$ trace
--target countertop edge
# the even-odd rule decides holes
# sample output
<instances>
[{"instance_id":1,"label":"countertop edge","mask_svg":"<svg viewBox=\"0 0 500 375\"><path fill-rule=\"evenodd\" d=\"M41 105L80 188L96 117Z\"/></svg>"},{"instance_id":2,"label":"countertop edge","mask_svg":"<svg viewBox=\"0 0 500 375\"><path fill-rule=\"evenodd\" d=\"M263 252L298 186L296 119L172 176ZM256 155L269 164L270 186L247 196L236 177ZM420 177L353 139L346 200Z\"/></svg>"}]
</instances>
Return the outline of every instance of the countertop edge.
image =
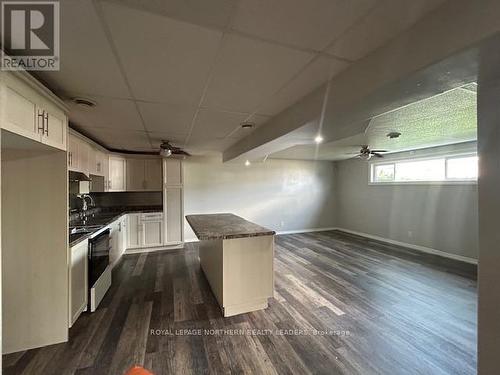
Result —
<instances>
[{"instance_id":1,"label":"countertop edge","mask_svg":"<svg viewBox=\"0 0 500 375\"><path fill-rule=\"evenodd\" d=\"M88 239L94 234L98 231L104 228L120 218L124 215L128 214L137 213L144 213L161 212L158 210L125 210L125 211L118 213L103 224L103 227L92 232L84 235L80 237L72 242L69 243L68 246L70 249L87 239Z\"/></svg>"},{"instance_id":2,"label":"countertop edge","mask_svg":"<svg viewBox=\"0 0 500 375\"><path fill-rule=\"evenodd\" d=\"M190 219L191 216L197 216L196 214L194 215L186 215L185 217L199 241L218 240L225 240L243 238L248 238L266 236L272 236L276 235L276 231L266 228L262 227L262 231L248 233L234 234L223 234L223 233L215 235L204 235L200 233L193 226L193 224ZM252 224L260 226L261 225L256 224L238 216L240 218Z\"/></svg>"},{"instance_id":3,"label":"countertop edge","mask_svg":"<svg viewBox=\"0 0 500 375\"><path fill-rule=\"evenodd\" d=\"M199 241L218 240L228 240L233 239L248 238L259 237L268 236L272 236L276 235L275 231L270 231L270 232L263 233L265 232L253 234L230 235L212 236L199 236L195 233L196 234Z\"/></svg>"}]
</instances>

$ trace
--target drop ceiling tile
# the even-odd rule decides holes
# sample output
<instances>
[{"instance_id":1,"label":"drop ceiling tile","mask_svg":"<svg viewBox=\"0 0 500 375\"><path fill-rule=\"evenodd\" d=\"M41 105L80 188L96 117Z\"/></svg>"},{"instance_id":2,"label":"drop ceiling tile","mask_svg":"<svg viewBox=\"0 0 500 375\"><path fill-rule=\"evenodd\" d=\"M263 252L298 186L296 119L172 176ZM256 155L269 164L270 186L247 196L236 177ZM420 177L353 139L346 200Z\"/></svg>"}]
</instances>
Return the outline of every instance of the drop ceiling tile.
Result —
<instances>
[{"instance_id":1,"label":"drop ceiling tile","mask_svg":"<svg viewBox=\"0 0 500 375\"><path fill-rule=\"evenodd\" d=\"M160 14L175 19L203 26L221 28L225 28L229 22L234 9L235 0L188 0L150 0L146 1L142 0L107 0L105 1L119 3L137 9L155 14Z\"/></svg>"},{"instance_id":2,"label":"drop ceiling tile","mask_svg":"<svg viewBox=\"0 0 500 375\"><path fill-rule=\"evenodd\" d=\"M240 136L240 134L248 134L252 131L249 129L246 130L241 128L241 123L249 118L249 114L228 112L215 111L207 109L201 109L198 114L193 128L191 136L195 138L209 135L212 137L222 138L227 137L235 138ZM255 129L269 118L265 116L254 115L248 120L255 123Z\"/></svg>"},{"instance_id":3,"label":"drop ceiling tile","mask_svg":"<svg viewBox=\"0 0 500 375\"><path fill-rule=\"evenodd\" d=\"M129 98L130 94L123 78L94 8L91 0L82 0L80 1L65 1L60 3L61 13L61 50L60 71L42 72L37 72L37 76L47 83L54 90L59 93L74 91L94 95L99 95L125 98Z\"/></svg>"},{"instance_id":4,"label":"drop ceiling tile","mask_svg":"<svg viewBox=\"0 0 500 375\"><path fill-rule=\"evenodd\" d=\"M234 35L225 35L223 44L203 105L212 109L240 112L251 112L261 103L266 100L297 73L313 56L312 54L268 43Z\"/></svg>"},{"instance_id":5,"label":"drop ceiling tile","mask_svg":"<svg viewBox=\"0 0 500 375\"><path fill-rule=\"evenodd\" d=\"M232 22L232 28L239 31L267 39L298 47L319 50L323 49L370 9L375 4L376 0L286 0L241 0Z\"/></svg>"},{"instance_id":6,"label":"drop ceiling tile","mask_svg":"<svg viewBox=\"0 0 500 375\"><path fill-rule=\"evenodd\" d=\"M174 20L166 17L140 11L130 8L108 3L103 3L103 10L133 93L136 99L184 105L197 105L205 86L212 63L219 46L222 36L221 32Z\"/></svg>"},{"instance_id":7,"label":"drop ceiling tile","mask_svg":"<svg viewBox=\"0 0 500 375\"><path fill-rule=\"evenodd\" d=\"M181 134L188 134L191 127L192 120L196 111L196 107L191 107L177 106L168 104L160 103L138 102L139 109L144 120L147 131L152 132L174 133Z\"/></svg>"},{"instance_id":8,"label":"drop ceiling tile","mask_svg":"<svg viewBox=\"0 0 500 375\"><path fill-rule=\"evenodd\" d=\"M418 1L410 0L384 0L378 5L365 17L358 23L351 28L334 43L328 50L332 54L352 60L358 60L379 47L385 44L402 32L409 28L427 13L441 4L445 0L422 0Z\"/></svg>"},{"instance_id":9,"label":"drop ceiling tile","mask_svg":"<svg viewBox=\"0 0 500 375\"><path fill-rule=\"evenodd\" d=\"M292 80L281 90L267 101L263 106L258 109L259 113L270 115L275 115L292 105L318 87L328 81L329 77L333 77L347 67L348 63L335 59L327 57L319 57L312 62L298 75Z\"/></svg>"},{"instance_id":10,"label":"drop ceiling tile","mask_svg":"<svg viewBox=\"0 0 500 375\"><path fill-rule=\"evenodd\" d=\"M192 137L186 146L186 148L190 153L197 154L211 153L212 152L220 153L234 144L238 140L227 138L218 138L196 137Z\"/></svg>"},{"instance_id":11,"label":"drop ceiling tile","mask_svg":"<svg viewBox=\"0 0 500 375\"><path fill-rule=\"evenodd\" d=\"M91 127L96 127L112 129L118 132L124 130L132 130L145 131L141 119L133 101L126 99L115 99L104 97L87 97L96 103L95 107L89 108L80 106L70 101L66 103L70 110L69 115L70 121L84 128ZM78 94L71 94L70 97L78 97Z\"/></svg>"}]
</instances>

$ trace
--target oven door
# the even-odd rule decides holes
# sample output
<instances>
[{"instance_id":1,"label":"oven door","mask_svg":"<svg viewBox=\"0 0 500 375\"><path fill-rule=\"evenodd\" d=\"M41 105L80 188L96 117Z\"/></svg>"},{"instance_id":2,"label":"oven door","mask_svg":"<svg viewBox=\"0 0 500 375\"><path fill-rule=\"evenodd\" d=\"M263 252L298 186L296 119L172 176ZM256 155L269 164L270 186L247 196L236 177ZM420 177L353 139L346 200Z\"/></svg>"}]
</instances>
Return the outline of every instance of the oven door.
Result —
<instances>
[{"instance_id":1,"label":"oven door","mask_svg":"<svg viewBox=\"0 0 500 375\"><path fill-rule=\"evenodd\" d=\"M111 230L107 229L89 240L88 262L89 278L89 289L93 287L96 282L108 266L109 264L110 240L110 231Z\"/></svg>"}]
</instances>

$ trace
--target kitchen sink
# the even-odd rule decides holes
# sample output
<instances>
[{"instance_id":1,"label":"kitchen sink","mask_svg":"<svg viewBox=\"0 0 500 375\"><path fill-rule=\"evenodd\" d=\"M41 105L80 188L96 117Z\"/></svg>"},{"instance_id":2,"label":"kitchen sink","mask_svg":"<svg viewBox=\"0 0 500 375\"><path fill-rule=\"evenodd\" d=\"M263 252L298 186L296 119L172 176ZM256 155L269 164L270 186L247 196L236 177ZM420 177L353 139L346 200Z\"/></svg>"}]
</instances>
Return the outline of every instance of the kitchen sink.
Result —
<instances>
[{"instance_id":1,"label":"kitchen sink","mask_svg":"<svg viewBox=\"0 0 500 375\"><path fill-rule=\"evenodd\" d=\"M101 225L92 225L90 226L77 226L70 229L70 234L82 234L91 233L104 227Z\"/></svg>"}]
</instances>

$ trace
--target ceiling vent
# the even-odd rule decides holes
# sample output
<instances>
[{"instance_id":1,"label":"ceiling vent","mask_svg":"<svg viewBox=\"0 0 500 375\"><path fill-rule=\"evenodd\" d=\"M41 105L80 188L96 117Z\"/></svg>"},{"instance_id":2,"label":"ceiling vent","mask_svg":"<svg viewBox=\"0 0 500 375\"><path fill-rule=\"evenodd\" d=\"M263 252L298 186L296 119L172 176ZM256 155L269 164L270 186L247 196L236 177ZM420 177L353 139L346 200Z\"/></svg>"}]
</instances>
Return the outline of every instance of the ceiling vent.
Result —
<instances>
[{"instance_id":1,"label":"ceiling vent","mask_svg":"<svg viewBox=\"0 0 500 375\"><path fill-rule=\"evenodd\" d=\"M89 108L95 107L96 106L96 102L86 98L76 97L77 98L72 98L72 101L79 106Z\"/></svg>"},{"instance_id":2,"label":"ceiling vent","mask_svg":"<svg viewBox=\"0 0 500 375\"><path fill-rule=\"evenodd\" d=\"M401 135L401 133L397 132L391 132L387 134L387 137L391 139L399 138Z\"/></svg>"},{"instance_id":3,"label":"ceiling vent","mask_svg":"<svg viewBox=\"0 0 500 375\"><path fill-rule=\"evenodd\" d=\"M241 128L244 129L251 129L255 127L255 123L253 122L242 122L241 124Z\"/></svg>"}]
</instances>

